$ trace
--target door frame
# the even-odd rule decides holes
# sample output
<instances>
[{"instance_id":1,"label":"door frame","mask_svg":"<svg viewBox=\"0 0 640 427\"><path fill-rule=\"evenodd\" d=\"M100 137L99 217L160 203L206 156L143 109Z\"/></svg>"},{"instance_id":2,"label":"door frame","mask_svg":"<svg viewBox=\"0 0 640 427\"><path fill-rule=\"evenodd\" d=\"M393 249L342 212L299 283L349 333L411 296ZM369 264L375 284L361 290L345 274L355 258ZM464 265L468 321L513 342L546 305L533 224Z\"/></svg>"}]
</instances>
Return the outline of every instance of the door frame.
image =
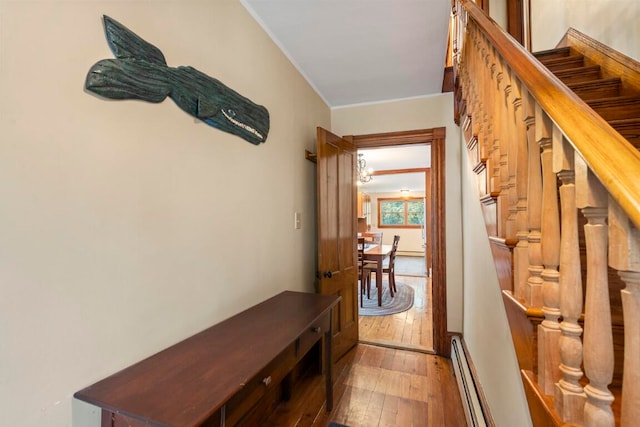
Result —
<instances>
[{"instance_id":1,"label":"door frame","mask_svg":"<svg viewBox=\"0 0 640 427\"><path fill-rule=\"evenodd\" d=\"M431 239L433 243L431 247L432 267L432 299L433 343L435 354L450 358L450 336L447 329L447 305L446 292L447 288L446 275L446 231L445 188L445 153L446 127L437 128L361 135L344 136L345 139L353 142L357 149L364 148L376 148L418 144L431 146L431 197L428 209L431 208Z\"/></svg>"}]
</instances>

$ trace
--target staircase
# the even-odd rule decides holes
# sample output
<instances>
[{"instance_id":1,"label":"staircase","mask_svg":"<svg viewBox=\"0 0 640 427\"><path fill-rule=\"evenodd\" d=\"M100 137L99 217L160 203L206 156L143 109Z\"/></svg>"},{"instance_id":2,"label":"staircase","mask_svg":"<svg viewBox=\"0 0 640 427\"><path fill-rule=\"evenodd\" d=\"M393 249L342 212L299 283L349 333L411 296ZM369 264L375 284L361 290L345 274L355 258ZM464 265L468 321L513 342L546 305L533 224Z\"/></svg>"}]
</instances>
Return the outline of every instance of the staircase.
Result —
<instances>
[{"instance_id":1,"label":"staircase","mask_svg":"<svg viewBox=\"0 0 640 427\"><path fill-rule=\"evenodd\" d=\"M480 200L532 420L535 426L635 426L640 418L640 179L640 64L570 28L556 49L530 54L507 36L470 0L455 1L452 24L455 80L455 113L467 141L468 154L477 179Z\"/></svg>"},{"instance_id":2,"label":"staircase","mask_svg":"<svg viewBox=\"0 0 640 427\"><path fill-rule=\"evenodd\" d=\"M640 150L640 90L633 85L638 83L623 76L634 76L636 80L640 72L639 64L578 32L570 28L564 40L570 45L532 54L564 84L584 101L614 129L634 147ZM609 266L607 272L613 345L614 361L613 375L608 388L614 398L611 406L617 426L620 422L624 357L624 321L622 300L620 296L625 284L615 270ZM586 248L584 232L585 220L582 216L579 220L579 245L582 256L581 260L582 296L586 295ZM554 408L544 408L558 425L564 425ZM607 67L608 55L614 54L618 60L618 67ZM584 327L584 322L580 320L580 326ZM536 320L542 322L542 318Z\"/></svg>"},{"instance_id":3,"label":"staircase","mask_svg":"<svg viewBox=\"0 0 640 427\"><path fill-rule=\"evenodd\" d=\"M563 46L555 49L534 53L535 57L549 70L574 92L636 148L640 148L640 90L634 87L632 82L624 81L619 74L621 70L604 68L598 63L593 61L603 60L598 56L593 59L586 57L578 50L569 46ZM624 61L630 69L622 71L628 75L638 74L637 64L628 59ZM580 40L588 38L572 29L567 35L566 40L573 41L576 37ZM591 40L591 45L598 45L597 41ZM602 45L598 48L606 51L607 47Z\"/></svg>"}]
</instances>

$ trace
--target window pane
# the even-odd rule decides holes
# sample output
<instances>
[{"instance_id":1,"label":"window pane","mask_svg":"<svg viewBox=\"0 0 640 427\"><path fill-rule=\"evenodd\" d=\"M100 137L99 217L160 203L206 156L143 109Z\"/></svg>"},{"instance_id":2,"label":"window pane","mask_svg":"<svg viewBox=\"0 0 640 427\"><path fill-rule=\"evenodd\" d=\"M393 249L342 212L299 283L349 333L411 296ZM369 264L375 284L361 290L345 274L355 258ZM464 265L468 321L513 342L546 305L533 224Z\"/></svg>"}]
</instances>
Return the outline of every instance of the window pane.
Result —
<instances>
[{"instance_id":1,"label":"window pane","mask_svg":"<svg viewBox=\"0 0 640 427\"><path fill-rule=\"evenodd\" d=\"M407 201L408 221L408 225L422 225L424 220L424 204L422 200L414 200L410 201Z\"/></svg>"},{"instance_id":2,"label":"window pane","mask_svg":"<svg viewBox=\"0 0 640 427\"><path fill-rule=\"evenodd\" d=\"M404 225L404 201L382 201L380 204L380 211L381 225Z\"/></svg>"}]
</instances>

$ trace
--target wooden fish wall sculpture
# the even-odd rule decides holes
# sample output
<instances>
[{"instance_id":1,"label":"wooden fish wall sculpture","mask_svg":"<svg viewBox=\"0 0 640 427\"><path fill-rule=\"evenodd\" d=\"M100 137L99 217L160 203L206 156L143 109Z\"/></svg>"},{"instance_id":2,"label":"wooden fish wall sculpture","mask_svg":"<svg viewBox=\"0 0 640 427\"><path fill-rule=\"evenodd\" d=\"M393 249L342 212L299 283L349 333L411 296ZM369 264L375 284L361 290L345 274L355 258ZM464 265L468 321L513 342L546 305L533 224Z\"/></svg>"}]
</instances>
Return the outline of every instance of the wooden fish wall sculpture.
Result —
<instances>
[{"instance_id":1,"label":"wooden fish wall sculpture","mask_svg":"<svg viewBox=\"0 0 640 427\"><path fill-rule=\"evenodd\" d=\"M244 97L217 80L189 66L169 67L161 51L138 36L120 23L105 15L104 20L105 32L108 44L116 59L104 59L92 66L87 75L85 85L87 90L104 97L114 99L137 99L157 103L161 102L168 96L184 111L209 125L242 138L255 145L265 142L269 131L270 124L268 110Z\"/></svg>"}]
</instances>

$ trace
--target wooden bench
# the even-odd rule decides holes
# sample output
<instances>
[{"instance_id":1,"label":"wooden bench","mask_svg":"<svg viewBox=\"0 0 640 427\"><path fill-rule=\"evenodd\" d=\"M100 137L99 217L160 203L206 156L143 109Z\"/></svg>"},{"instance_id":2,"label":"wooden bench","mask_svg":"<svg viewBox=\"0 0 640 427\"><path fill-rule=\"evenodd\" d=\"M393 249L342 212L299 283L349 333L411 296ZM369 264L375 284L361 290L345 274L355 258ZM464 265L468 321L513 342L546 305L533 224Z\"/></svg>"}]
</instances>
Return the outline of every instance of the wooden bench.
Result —
<instances>
[{"instance_id":1,"label":"wooden bench","mask_svg":"<svg viewBox=\"0 0 640 427\"><path fill-rule=\"evenodd\" d=\"M243 419L269 390L282 382L309 350L324 336L324 366L327 406L329 412L333 404L332 382L332 310L341 297L298 292L285 291L152 356L75 393L74 397L102 408L102 427L139 426L169 426L176 427L237 425Z\"/></svg>"}]
</instances>

